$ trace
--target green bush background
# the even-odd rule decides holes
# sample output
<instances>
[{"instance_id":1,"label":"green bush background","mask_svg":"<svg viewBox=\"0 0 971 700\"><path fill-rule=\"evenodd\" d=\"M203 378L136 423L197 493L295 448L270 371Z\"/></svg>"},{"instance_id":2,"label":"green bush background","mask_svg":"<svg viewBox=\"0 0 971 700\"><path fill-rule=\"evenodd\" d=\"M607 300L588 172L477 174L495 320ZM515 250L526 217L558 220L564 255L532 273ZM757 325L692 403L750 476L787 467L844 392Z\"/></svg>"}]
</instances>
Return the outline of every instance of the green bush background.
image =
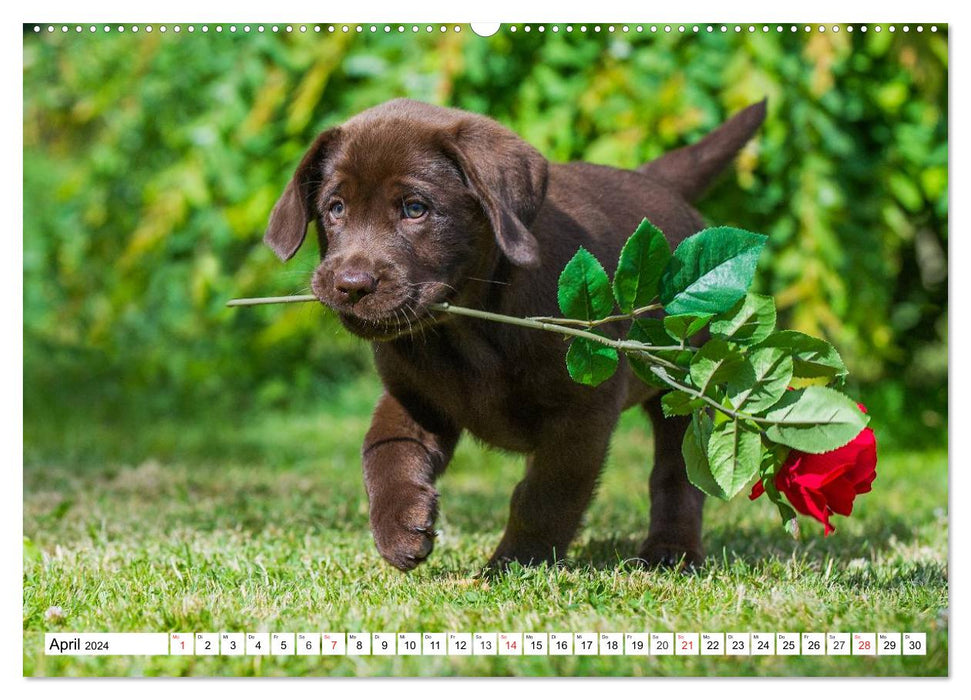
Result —
<instances>
[{"instance_id":1,"label":"green bush background","mask_svg":"<svg viewBox=\"0 0 971 700\"><path fill-rule=\"evenodd\" d=\"M553 160L585 160L629 168L696 138L750 102L769 97L769 117L759 136L699 206L711 221L770 234L757 286L778 298L782 325L823 336L838 345L871 412L896 425L891 439L947 444L947 35L942 32L776 31L771 32L660 33L503 31L487 40L462 31L293 33L145 33L24 33L24 366L25 454L28 462L67 454L86 426L125 426L243 415L254 409L291 410L323 400L370 367L366 346L346 334L324 310L307 305L233 311L223 307L229 297L305 293L317 253L310 244L285 268L259 242L268 212L315 133L383 100L402 95L488 114L511 127Z\"/></svg>"}]
</instances>

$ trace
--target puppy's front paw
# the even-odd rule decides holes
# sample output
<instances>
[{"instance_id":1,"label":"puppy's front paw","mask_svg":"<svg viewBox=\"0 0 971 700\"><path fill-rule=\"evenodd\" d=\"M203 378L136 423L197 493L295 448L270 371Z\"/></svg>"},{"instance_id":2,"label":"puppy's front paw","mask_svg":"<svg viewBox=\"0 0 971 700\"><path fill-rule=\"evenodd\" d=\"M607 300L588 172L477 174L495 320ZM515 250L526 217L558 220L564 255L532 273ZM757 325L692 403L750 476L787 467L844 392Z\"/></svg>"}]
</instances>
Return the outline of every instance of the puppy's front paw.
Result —
<instances>
[{"instance_id":1,"label":"puppy's front paw","mask_svg":"<svg viewBox=\"0 0 971 700\"><path fill-rule=\"evenodd\" d=\"M390 563L402 571L409 571L426 559L433 549L435 536L434 526L437 515L437 504L438 494L432 486L417 484L405 484L386 487L381 494L372 495L370 512L371 528L378 551Z\"/></svg>"}]
</instances>

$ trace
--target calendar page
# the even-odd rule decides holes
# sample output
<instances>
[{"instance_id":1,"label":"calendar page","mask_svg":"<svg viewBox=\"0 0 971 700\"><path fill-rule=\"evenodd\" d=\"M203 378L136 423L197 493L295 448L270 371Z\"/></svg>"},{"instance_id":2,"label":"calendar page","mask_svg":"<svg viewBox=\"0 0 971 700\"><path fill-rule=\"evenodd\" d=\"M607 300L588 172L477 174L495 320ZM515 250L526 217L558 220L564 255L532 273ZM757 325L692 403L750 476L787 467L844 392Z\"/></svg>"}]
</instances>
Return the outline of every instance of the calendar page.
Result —
<instances>
[{"instance_id":1,"label":"calendar page","mask_svg":"<svg viewBox=\"0 0 971 700\"><path fill-rule=\"evenodd\" d=\"M651 22L651 7L633 7L602 22L26 22L23 26L23 672L25 676L920 677L949 675L948 344L949 29L947 22ZM324 6L291 19L327 18Z\"/></svg>"}]
</instances>

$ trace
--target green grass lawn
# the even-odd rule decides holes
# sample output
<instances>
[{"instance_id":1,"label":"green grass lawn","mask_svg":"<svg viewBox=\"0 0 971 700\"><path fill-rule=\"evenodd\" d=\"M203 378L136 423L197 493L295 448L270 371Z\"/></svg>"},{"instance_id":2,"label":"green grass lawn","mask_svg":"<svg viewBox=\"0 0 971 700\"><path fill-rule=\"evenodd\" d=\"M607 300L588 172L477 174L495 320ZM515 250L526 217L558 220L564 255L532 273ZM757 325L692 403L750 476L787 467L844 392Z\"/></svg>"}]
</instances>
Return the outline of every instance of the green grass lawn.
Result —
<instances>
[{"instance_id":1,"label":"green grass lawn","mask_svg":"<svg viewBox=\"0 0 971 700\"><path fill-rule=\"evenodd\" d=\"M372 377L349 386L314 412L291 412L190 426L162 422L130 433L119 425L26 425L24 492L24 674L29 675L715 675L938 676L948 674L947 447L920 452L882 448L873 492L858 499L852 518L836 518L837 533L824 539L819 523L802 518L802 540L790 539L767 500L706 505L708 564L695 574L645 571L629 562L646 533L651 436L646 417L628 412L617 434L599 493L564 566L514 570L491 580L475 577L502 533L510 493L524 466L521 458L491 452L466 439L440 484L442 511L437 549L426 564L407 576L385 564L371 544L358 454L378 385ZM928 655L906 657L46 657L43 652L44 631L416 631L619 631L926 631Z\"/></svg>"}]
</instances>

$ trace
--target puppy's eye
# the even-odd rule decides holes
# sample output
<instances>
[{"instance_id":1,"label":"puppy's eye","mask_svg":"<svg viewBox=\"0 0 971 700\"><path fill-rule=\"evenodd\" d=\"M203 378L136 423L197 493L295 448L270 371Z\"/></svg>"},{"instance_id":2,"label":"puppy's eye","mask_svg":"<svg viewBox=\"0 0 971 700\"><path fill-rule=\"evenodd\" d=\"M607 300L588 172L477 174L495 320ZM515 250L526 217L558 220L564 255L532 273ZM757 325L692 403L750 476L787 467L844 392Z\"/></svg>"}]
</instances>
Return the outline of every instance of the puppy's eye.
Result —
<instances>
[{"instance_id":1,"label":"puppy's eye","mask_svg":"<svg viewBox=\"0 0 971 700\"><path fill-rule=\"evenodd\" d=\"M337 200L330 205L329 212L332 217L336 219L339 219L343 217L345 213L345 207L343 201Z\"/></svg>"},{"instance_id":2,"label":"puppy's eye","mask_svg":"<svg viewBox=\"0 0 971 700\"><path fill-rule=\"evenodd\" d=\"M405 218L414 219L420 219L427 213L428 207L424 204L418 201L412 201L403 203L403 214Z\"/></svg>"}]
</instances>

